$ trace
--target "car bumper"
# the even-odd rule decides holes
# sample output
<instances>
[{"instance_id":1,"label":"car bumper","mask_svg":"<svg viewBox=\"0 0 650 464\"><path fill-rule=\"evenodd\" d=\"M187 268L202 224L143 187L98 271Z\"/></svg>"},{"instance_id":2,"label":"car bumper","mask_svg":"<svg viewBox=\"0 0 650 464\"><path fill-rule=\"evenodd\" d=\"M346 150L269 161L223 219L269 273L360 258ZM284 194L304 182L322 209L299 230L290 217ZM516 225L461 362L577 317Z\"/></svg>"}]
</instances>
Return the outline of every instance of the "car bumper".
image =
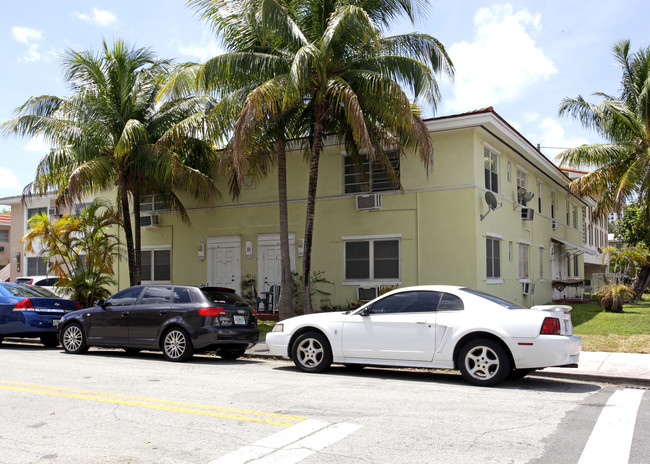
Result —
<instances>
[{"instance_id":1,"label":"car bumper","mask_svg":"<svg viewBox=\"0 0 650 464\"><path fill-rule=\"evenodd\" d=\"M280 332L271 332L266 335L266 344L271 354L275 356L284 357L290 357L288 350L289 343L291 338L291 334Z\"/></svg>"},{"instance_id":2,"label":"car bumper","mask_svg":"<svg viewBox=\"0 0 650 464\"><path fill-rule=\"evenodd\" d=\"M257 327L251 328L235 328L213 327L202 327L192 338L193 348L198 351L206 351L219 348L225 346L236 346L248 349L255 345L259 340L259 330Z\"/></svg>"},{"instance_id":3,"label":"car bumper","mask_svg":"<svg viewBox=\"0 0 650 464\"><path fill-rule=\"evenodd\" d=\"M514 339L515 346L512 351L516 369L542 368L549 367L570 365L578 363L581 349L581 338L577 336L541 335L532 340L528 339Z\"/></svg>"},{"instance_id":4,"label":"car bumper","mask_svg":"<svg viewBox=\"0 0 650 464\"><path fill-rule=\"evenodd\" d=\"M32 336L38 336L42 334L57 333L57 328L59 320L63 317L63 314L55 316L51 315L27 314L23 313L20 321L10 321L5 324L0 325L0 335L13 335Z\"/></svg>"}]
</instances>

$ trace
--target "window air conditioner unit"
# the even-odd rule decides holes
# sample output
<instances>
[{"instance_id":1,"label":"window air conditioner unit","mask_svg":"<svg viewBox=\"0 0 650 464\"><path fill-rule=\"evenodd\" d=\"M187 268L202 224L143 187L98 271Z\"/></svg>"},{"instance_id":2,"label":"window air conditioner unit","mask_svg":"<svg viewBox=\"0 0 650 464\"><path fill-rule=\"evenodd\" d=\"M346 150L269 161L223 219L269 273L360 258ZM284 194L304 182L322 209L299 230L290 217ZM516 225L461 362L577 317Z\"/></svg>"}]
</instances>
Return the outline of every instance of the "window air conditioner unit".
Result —
<instances>
[{"instance_id":1,"label":"window air conditioner unit","mask_svg":"<svg viewBox=\"0 0 650 464\"><path fill-rule=\"evenodd\" d=\"M361 211L368 210L376 210L381 209L382 204L381 195L379 194L370 194L366 195L356 195L356 209Z\"/></svg>"},{"instance_id":2,"label":"window air conditioner unit","mask_svg":"<svg viewBox=\"0 0 650 464\"><path fill-rule=\"evenodd\" d=\"M5 248L4 246L0 246L0 253L5 252Z\"/></svg>"},{"instance_id":3,"label":"window air conditioner unit","mask_svg":"<svg viewBox=\"0 0 650 464\"><path fill-rule=\"evenodd\" d=\"M522 285L522 294L526 295L530 295L534 293L535 284L530 282L523 282Z\"/></svg>"},{"instance_id":4,"label":"window air conditioner unit","mask_svg":"<svg viewBox=\"0 0 650 464\"><path fill-rule=\"evenodd\" d=\"M156 214L146 214L140 216L140 226L142 227L149 228L153 228L158 227L159 223L159 216Z\"/></svg>"},{"instance_id":5,"label":"window air conditioner unit","mask_svg":"<svg viewBox=\"0 0 650 464\"><path fill-rule=\"evenodd\" d=\"M559 222L555 220L553 220L552 223L552 230L558 230L559 228Z\"/></svg>"},{"instance_id":6,"label":"window air conditioner unit","mask_svg":"<svg viewBox=\"0 0 650 464\"><path fill-rule=\"evenodd\" d=\"M48 207L48 215L53 216L57 215L58 214L57 210L58 209L54 207L50 207L49 209Z\"/></svg>"},{"instance_id":7,"label":"window air conditioner unit","mask_svg":"<svg viewBox=\"0 0 650 464\"><path fill-rule=\"evenodd\" d=\"M379 287L357 287L357 299L361 301L369 301L374 299L378 297L379 293Z\"/></svg>"},{"instance_id":8,"label":"window air conditioner unit","mask_svg":"<svg viewBox=\"0 0 650 464\"><path fill-rule=\"evenodd\" d=\"M534 216L534 209L525 207L522 207L521 212L521 219L525 221L532 221Z\"/></svg>"}]
</instances>

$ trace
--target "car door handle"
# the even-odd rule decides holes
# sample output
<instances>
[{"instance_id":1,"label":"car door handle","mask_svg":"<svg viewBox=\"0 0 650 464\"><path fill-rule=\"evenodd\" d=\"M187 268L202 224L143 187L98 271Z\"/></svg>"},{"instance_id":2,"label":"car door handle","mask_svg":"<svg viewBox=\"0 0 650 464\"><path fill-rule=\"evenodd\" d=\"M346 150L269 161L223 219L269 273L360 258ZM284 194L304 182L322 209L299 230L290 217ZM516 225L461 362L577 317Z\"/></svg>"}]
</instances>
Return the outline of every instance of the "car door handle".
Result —
<instances>
[{"instance_id":1,"label":"car door handle","mask_svg":"<svg viewBox=\"0 0 650 464\"><path fill-rule=\"evenodd\" d=\"M122 317L128 317L130 313L128 312L122 312Z\"/></svg>"}]
</instances>

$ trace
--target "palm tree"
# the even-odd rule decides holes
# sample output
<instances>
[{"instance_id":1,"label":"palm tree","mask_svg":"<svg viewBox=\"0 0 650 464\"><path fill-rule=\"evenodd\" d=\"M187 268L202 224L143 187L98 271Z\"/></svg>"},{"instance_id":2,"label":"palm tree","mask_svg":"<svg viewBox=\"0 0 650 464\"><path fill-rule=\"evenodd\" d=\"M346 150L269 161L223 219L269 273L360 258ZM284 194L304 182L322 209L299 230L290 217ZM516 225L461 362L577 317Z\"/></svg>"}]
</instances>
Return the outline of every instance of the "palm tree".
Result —
<instances>
[{"instance_id":1,"label":"palm tree","mask_svg":"<svg viewBox=\"0 0 650 464\"><path fill-rule=\"evenodd\" d=\"M142 194L162 194L176 212L188 223L189 217L177 193L186 193L202 201L210 201L217 192L209 173L216 158L212 146L200 139L201 117L208 104L205 98L193 97L160 103L157 99L170 66L167 61L157 59L149 49L129 48L123 41L116 41L111 50L104 41L101 53L66 51L63 63L65 78L71 86L72 96L65 98L50 96L33 97L16 110L17 116L1 126L2 133L24 136L42 135L54 148L40 160L34 181L25 188L24 197L56 192L58 203L71 204L77 199L116 187L126 239L130 284L140 283L140 199ZM130 217L133 208L135 225Z\"/></svg>"},{"instance_id":2,"label":"palm tree","mask_svg":"<svg viewBox=\"0 0 650 464\"><path fill-rule=\"evenodd\" d=\"M613 52L622 70L621 93L619 98L602 93L594 94L602 99L599 104L588 103L582 96L564 99L559 109L560 115L568 115L580 121L582 125L597 132L607 143L586 145L567 150L557 155L561 165L572 167L595 167L594 171L568 184L570 191L579 195L595 195L598 199L594 214L603 217L609 212L621 209L627 203L638 200L643 223L650 225L650 48L640 49L636 54L630 54L630 41L622 41L615 44ZM634 285L638 299L646 288L650 271L650 266L644 266L637 279L640 285Z\"/></svg>"},{"instance_id":3,"label":"palm tree","mask_svg":"<svg viewBox=\"0 0 650 464\"><path fill-rule=\"evenodd\" d=\"M363 152L373 161L386 161L384 146L389 145L398 146L401 152L415 151L429 172L432 166L433 150L431 139L415 107L400 84L405 84L416 99L422 98L434 107L439 95L434 73L453 74L452 64L441 43L425 34L409 34L387 37L380 31L397 18L406 15L412 22L420 11L419 4L404 0L393 2L376 0L332 2L312 0L298 4L273 0L259 0L259 6L249 10L264 37L267 48L259 53L252 44L248 53L235 58L223 57L216 62L224 72L220 76L239 75L246 70L254 77L234 127L231 143L234 159L243 159L247 140L253 140L258 130L270 121L287 120L294 124L288 133L305 135L305 149L310 162L306 211L302 293L305 312L311 312L310 291L311 256L319 162L325 135L335 135L344 143L351 155L357 158ZM238 17L230 17L233 2L197 0L193 2L202 9L204 17L219 18L217 30L226 39L239 37L243 42L250 38L238 29ZM266 79L261 79L260 73L266 73Z\"/></svg>"}]
</instances>

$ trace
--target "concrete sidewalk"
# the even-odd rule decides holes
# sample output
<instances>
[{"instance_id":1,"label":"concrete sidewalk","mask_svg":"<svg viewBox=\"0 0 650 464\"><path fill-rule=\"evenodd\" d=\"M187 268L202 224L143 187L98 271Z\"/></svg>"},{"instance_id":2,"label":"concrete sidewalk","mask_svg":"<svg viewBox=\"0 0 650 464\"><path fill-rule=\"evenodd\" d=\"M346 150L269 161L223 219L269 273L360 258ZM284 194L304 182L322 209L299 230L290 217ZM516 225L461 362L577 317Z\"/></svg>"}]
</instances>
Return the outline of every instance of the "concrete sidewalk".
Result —
<instances>
[{"instance_id":1,"label":"concrete sidewalk","mask_svg":"<svg viewBox=\"0 0 650 464\"><path fill-rule=\"evenodd\" d=\"M582 351L580 355L579 368L546 368L538 371L530 375L549 377L612 383L650 388L650 354L595 352ZM246 352L251 356L262 358L273 357L264 341L262 341Z\"/></svg>"}]
</instances>

